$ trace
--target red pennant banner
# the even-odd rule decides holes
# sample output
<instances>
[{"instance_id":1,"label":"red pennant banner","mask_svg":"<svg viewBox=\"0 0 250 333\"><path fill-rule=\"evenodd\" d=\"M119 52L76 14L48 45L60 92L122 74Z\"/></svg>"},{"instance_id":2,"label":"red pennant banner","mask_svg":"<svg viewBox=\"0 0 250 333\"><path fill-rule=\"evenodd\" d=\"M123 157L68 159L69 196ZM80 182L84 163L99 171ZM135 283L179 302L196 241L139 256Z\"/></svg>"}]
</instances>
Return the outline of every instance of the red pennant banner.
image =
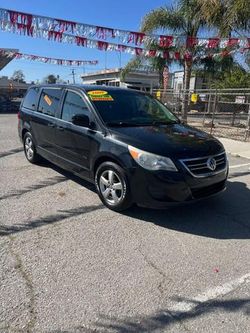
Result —
<instances>
[{"instance_id":1,"label":"red pennant banner","mask_svg":"<svg viewBox=\"0 0 250 333\"><path fill-rule=\"evenodd\" d=\"M173 36L165 36L161 35L159 41L159 46L161 47L168 48L172 46L173 46L173 42L174 38Z\"/></svg>"},{"instance_id":2,"label":"red pennant banner","mask_svg":"<svg viewBox=\"0 0 250 333\"><path fill-rule=\"evenodd\" d=\"M28 35L28 36L33 34L33 28L32 24L33 16L30 14L26 14L13 11L9 11L10 23L11 21L12 25L17 25L18 30L22 31Z\"/></svg>"},{"instance_id":3,"label":"red pennant banner","mask_svg":"<svg viewBox=\"0 0 250 333\"><path fill-rule=\"evenodd\" d=\"M130 43L132 43L136 45L139 45L143 43L143 38L144 40L145 35L144 33L134 32L130 32L128 38L127 42Z\"/></svg>"},{"instance_id":4,"label":"red pennant banner","mask_svg":"<svg viewBox=\"0 0 250 333\"><path fill-rule=\"evenodd\" d=\"M109 45L107 42L100 41L96 42L98 43L98 49L101 50L105 50L106 51Z\"/></svg>"},{"instance_id":5,"label":"red pennant banner","mask_svg":"<svg viewBox=\"0 0 250 333\"><path fill-rule=\"evenodd\" d=\"M137 48L135 49L136 55L137 56L141 56L143 52L143 49L139 48Z\"/></svg>"},{"instance_id":6,"label":"red pennant banner","mask_svg":"<svg viewBox=\"0 0 250 333\"><path fill-rule=\"evenodd\" d=\"M44 62L42 63L47 63L59 65L72 66L95 65L99 64L97 60L77 60L65 59L53 58L28 54L23 54L25 53L7 51L4 49L0 49L0 55L3 56L18 59L30 60Z\"/></svg>"},{"instance_id":7,"label":"red pennant banner","mask_svg":"<svg viewBox=\"0 0 250 333\"><path fill-rule=\"evenodd\" d=\"M190 57L185 53L188 49L192 54L197 50L203 53L203 57L208 57L212 50L221 51L228 49L231 51L248 52L250 48L249 38L204 38L189 36L186 39L182 36L157 35L153 34L146 34L139 32L97 26L55 18L47 17L0 8L0 29L4 31L26 35L35 38L43 38L53 41L67 43L83 47L96 48L102 51L114 51L125 52L135 56L158 57L178 61ZM156 51L149 48L151 44L158 45L162 48ZM116 38L116 43L112 42Z\"/></svg>"},{"instance_id":8,"label":"red pennant banner","mask_svg":"<svg viewBox=\"0 0 250 333\"><path fill-rule=\"evenodd\" d=\"M198 43L198 38L194 37L187 37L186 47L189 48L194 48Z\"/></svg>"},{"instance_id":9,"label":"red pennant banner","mask_svg":"<svg viewBox=\"0 0 250 333\"><path fill-rule=\"evenodd\" d=\"M220 39L218 38L209 38L208 44L208 48L217 48L219 45Z\"/></svg>"},{"instance_id":10,"label":"red pennant banner","mask_svg":"<svg viewBox=\"0 0 250 333\"><path fill-rule=\"evenodd\" d=\"M164 51L163 54L163 58L165 59L169 59L170 58L169 51Z\"/></svg>"},{"instance_id":11,"label":"red pennant banner","mask_svg":"<svg viewBox=\"0 0 250 333\"><path fill-rule=\"evenodd\" d=\"M106 27L98 26L61 19L36 15L0 8L0 19L3 26L3 30L8 29L12 31L15 29L21 33L26 34L30 36L37 35L39 30L48 31L56 31L50 34L57 40L60 40L60 34L69 34L86 38L90 38L95 37L104 41L110 38L113 39L118 39L119 43L132 44L135 46L139 46L143 44L156 43L163 48L170 48L182 46L189 48L194 48L198 45L201 45L206 48L215 48L226 43L228 47L238 47L240 42L247 43L247 38L231 38L227 39L223 38L201 38L190 36L188 36L185 43L183 36L174 36L151 34L147 34L140 32L131 31ZM4 28L6 24L8 27ZM55 34L57 31L59 34Z\"/></svg>"},{"instance_id":12,"label":"red pennant banner","mask_svg":"<svg viewBox=\"0 0 250 333\"><path fill-rule=\"evenodd\" d=\"M228 42L227 43L227 47L232 47L237 46L239 42L238 38L229 38Z\"/></svg>"},{"instance_id":13,"label":"red pennant banner","mask_svg":"<svg viewBox=\"0 0 250 333\"><path fill-rule=\"evenodd\" d=\"M76 23L74 22L58 19L54 19L58 22L59 27L59 31L63 33L63 32L71 30L70 31L73 33L76 26Z\"/></svg>"},{"instance_id":14,"label":"red pennant banner","mask_svg":"<svg viewBox=\"0 0 250 333\"><path fill-rule=\"evenodd\" d=\"M174 55L174 59L176 60L180 60L181 59L180 52L175 52Z\"/></svg>"},{"instance_id":15,"label":"red pennant banner","mask_svg":"<svg viewBox=\"0 0 250 333\"><path fill-rule=\"evenodd\" d=\"M106 28L97 26L96 29L96 37L99 39L106 39L110 37L114 38L115 37L114 30L115 29Z\"/></svg>"},{"instance_id":16,"label":"red pennant banner","mask_svg":"<svg viewBox=\"0 0 250 333\"><path fill-rule=\"evenodd\" d=\"M75 36L75 39L77 46L81 46L86 47L87 45L87 38L82 37L78 36Z\"/></svg>"},{"instance_id":17,"label":"red pennant banner","mask_svg":"<svg viewBox=\"0 0 250 333\"><path fill-rule=\"evenodd\" d=\"M63 32L55 31L51 30L49 31L48 32L48 39L51 40L51 39L55 41L61 42L62 40L62 36Z\"/></svg>"},{"instance_id":18,"label":"red pennant banner","mask_svg":"<svg viewBox=\"0 0 250 333\"><path fill-rule=\"evenodd\" d=\"M155 57L156 56L156 52L158 51L155 50L149 50L148 52L148 56L151 57Z\"/></svg>"}]
</instances>

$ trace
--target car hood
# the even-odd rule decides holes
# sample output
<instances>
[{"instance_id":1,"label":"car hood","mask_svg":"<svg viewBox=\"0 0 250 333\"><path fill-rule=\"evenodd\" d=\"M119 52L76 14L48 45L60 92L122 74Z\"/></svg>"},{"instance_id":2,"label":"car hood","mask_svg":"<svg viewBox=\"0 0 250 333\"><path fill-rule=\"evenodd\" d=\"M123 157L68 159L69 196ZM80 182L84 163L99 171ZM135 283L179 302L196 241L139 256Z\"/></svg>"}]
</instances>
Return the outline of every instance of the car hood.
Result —
<instances>
[{"instance_id":1,"label":"car hood","mask_svg":"<svg viewBox=\"0 0 250 333\"><path fill-rule=\"evenodd\" d=\"M128 127L122 127L110 128L110 131L113 138L124 143L155 154L175 158L193 158L218 154L224 151L223 145L216 139L212 136L204 132L187 125L179 124L174 124L172 125L150 126Z\"/></svg>"}]
</instances>

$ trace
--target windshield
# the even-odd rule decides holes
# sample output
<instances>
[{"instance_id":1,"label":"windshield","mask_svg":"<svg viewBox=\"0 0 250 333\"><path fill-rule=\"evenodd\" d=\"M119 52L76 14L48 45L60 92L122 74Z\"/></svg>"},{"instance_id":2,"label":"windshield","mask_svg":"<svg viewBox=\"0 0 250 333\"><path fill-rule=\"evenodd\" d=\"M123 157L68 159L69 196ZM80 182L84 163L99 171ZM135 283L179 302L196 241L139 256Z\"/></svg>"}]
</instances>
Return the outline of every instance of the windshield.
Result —
<instances>
[{"instance_id":1,"label":"windshield","mask_svg":"<svg viewBox=\"0 0 250 333\"><path fill-rule=\"evenodd\" d=\"M104 87L103 89L90 91L87 92L88 96L96 108L98 112L107 126L130 126L170 124L179 122L178 118L157 100L150 96L132 91L116 90L112 90L106 91Z\"/></svg>"}]
</instances>

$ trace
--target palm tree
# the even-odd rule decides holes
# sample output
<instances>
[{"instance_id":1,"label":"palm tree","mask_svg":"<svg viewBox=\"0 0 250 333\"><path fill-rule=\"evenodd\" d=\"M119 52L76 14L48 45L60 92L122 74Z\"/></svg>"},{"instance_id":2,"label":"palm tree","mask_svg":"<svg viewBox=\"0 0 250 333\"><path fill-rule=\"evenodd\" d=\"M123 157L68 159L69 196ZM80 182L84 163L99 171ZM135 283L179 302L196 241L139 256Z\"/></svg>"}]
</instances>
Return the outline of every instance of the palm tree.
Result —
<instances>
[{"instance_id":1,"label":"palm tree","mask_svg":"<svg viewBox=\"0 0 250 333\"><path fill-rule=\"evenodd\" d=\"M201 6L201 10L204 17L208 25L217 28L221 37L230 37L233 32L243 37L245 32L250 32L250 9L249 0L198 0Z\"/></svg>"},{"instance_id":2,"label":"palm tree","mask_svg":"<svg viewBox=\"0 0 250 333\"><path fill-rule=\"evenodd\" d=\"M127 74L133 70L137 70L141 68L144 68L145 64L150 70L153 70L159 73L159 87L162 88L163 86L163 72L165 67L169 67L170 63L171 64L170 60L159 57L152 58L148 58L144 56L137 56L133 58L132 58L121 72L121 76L122 80L125 80ZM149 46L151 50L154 49L159 50L163 49L158 46L150 44Z\"/></svg>"},{"instance_id":3,"label":"palm tree","mask_svg":"<svg viewBox=\"0 0 250 333\"><path fill-rule=\"evenodd\" d=\"M144 17L141 28L141 31L145 33L152 33L156 30L163 29L165 34L169 33L176 33L185 37L197 37L199 30L205 25L205 21L201 11L201 3L197 0L178 0L177 5L175 6L171 6L161 7L152 11ZM190 85L191 72L193 63L192 59L195 52L195 47L187 44L187 50L191 56L183 61L184 71L184 93L182 107L182 117L183 121L187 122L188 102L188 92Z\"/></svg>"},{"instance_id":4,"label":"palm tree","mask_svg":"<svg viewBox=\"0 0 250 333\"><path fill-rule=\"evenodd\" d=\"M152 11L144 17L141 28L141 31L145 33L152 33L158 30L163 30L165 35L175 33L186 38L187 36L196 38L203 27L211 27L216 29L220 37L230 37L233 31L240 34L244 31L250 31L250 11L249 0L178 0L176 6L171 6L161 7ZM182 106L182 119L187 122L188 102L188 91L190 87L190 81L193 64L193 57L196 52L196 48L193 46L187 45L187 51L190 53L191 57L183 61L184 71L184 96ZM138 59L139 60L134 60L127 66L130 68L143 61ZM239 33L236 29L239 29Z\"/></svg>"},{"instance_id":5,"label":"palm tree","mask_svg":"<svg viewBox=\"0 0 250 333\"><path fill-rule=\"evenodd\" d=\"M232 34L236 37L248 37L244 34L247 33L249 38L250 26L250 11L249 0L199 0L201 6L201 10L204 17L207 23L207 26L213 28L215 27L218 32L219 37L231 38ZM218 79L218 76L222 76L226 75L230 77L232 71L236 69L240 72L241 66L237 64L233 56L227 56L226 58L222 58L218 63L212 60L207 68L207 71L213 79ZM247 67L249 63L249 53L245 53L245 63ZM222 84L221 86L225 87L227 86ZM230 84L227 85L230 87Z\"/></svg>"}]
</instances>

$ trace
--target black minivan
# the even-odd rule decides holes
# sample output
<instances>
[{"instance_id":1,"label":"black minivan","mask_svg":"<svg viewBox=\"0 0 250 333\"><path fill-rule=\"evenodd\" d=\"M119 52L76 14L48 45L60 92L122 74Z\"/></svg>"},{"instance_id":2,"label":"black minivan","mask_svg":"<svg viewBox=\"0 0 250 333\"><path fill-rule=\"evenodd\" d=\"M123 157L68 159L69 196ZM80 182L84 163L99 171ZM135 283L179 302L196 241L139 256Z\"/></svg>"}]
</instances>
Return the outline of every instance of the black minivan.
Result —
<instances>
[{"instance_id":1,"label":"black minivan","mask_svg":"<svg viewBox=\"0 0 250 333\"><path fill-rule=\"evenodd\" d=\"M119 211L126 209L134 203L146 207L161 208L183 202L188 202L215 194L225 189L228 172L228 164L226 155L223 145L216 139L206 133L184 124L160 102L149 95L133 90L103 86L67 85L39 85L30 87L20 107L19 118L19 135L23 143L25 154L29 162L34 163L42 157L69 171L95 184L100 198L105 205L112 210Z\"/></svg>"}]
</instances>

